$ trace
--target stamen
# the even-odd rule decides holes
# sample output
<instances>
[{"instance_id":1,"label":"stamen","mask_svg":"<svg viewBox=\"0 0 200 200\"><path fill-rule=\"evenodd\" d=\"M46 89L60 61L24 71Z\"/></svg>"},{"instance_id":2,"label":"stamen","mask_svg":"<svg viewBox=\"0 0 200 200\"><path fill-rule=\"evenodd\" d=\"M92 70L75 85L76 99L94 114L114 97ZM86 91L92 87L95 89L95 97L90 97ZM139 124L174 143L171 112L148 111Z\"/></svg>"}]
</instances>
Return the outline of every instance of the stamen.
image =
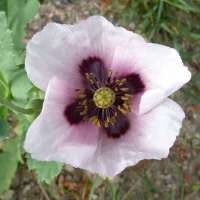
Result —
<instances>
[{"instance_id":1,"label":"stamen","mask_svg":"<svg viewBox=\"0 0 200 200\"><path fill-rule=\"evenodd\" d=\"M82 105L86 105L87 101L88 100L84 100Z\"/></svg>"},{"instance_id":2,"label":"stamen","mask_svg":"<svg viewBox=\"0 0 200 200\"><path fill-rule=\"evenodd\" d=\"M78 95L80 96L75 96L76 100L77 99L85 98L87 96L85 95Z\"/></svg>"},{"instance_id":3,"label":"stamen","mask_svg":"<svg viewBox=\"0 0 200 200\"><path fill-rule=\"evenodd\" d=\"M93 120L93 124L95 124L98 120L97 118L94 122Z\"/></svg>"},{"instance_id":4,"label":"stamen","mask_svg":"<svg viewBox=\"0 0 200 200\"><path fill-rule=\"evenodd\" d=\"M107 120L108 124L110 120L109 116L108 115Z\"/></svg>"},{"instance_id":5,"label":"stamen","mask_svg":"<svg viewBox=\"0 0 200 200\"><path fill-rule=\"evenodd\" d=\"M121 108L120 110L122 113L122 114L126 115L127 112Z\"/></svg>"},{"instance_id":6,"label":"stamen","mask_svg":"<svg viewBox=\"0 0 200 200\"><path fill-rule=\"evenodd\" d=\"M80 90L76 92L82 93L86 91L85 87L83 90Z\"/></svg>"},{"instance_id":7,"label":"stamen","mask_svg":"<svg viewBox=\"0 0 200 200\"><path fill-rule=\"evenodd\" d=\"M92 73L90 73L90 76L95 79L97 77Z\"/></svg>"},{"instance_id":8,"label":"stamen","mask_svg":"<svg viewBox=\"0 0 200 200\"><path fill-rule=\"evenodd\" d=\"M94 83L90 78L89 80L93 86Z\"/></svg>"},{"instance_id":9,"label":"stamen","mask_svg":"<svg viewBox=\"0 0 200 200\"><path fill-rule=\"evenodd\" d=\"M117 117L117 112L114 113L115 117Z\"/></svg>"},{"instance_id":10,"label":"stamen","mask_svg":"<svg viewBox=\"0 0 200 200\"><path fill-rule=\"evenodd\" d=\"M84 121L88 122L89 120L89 118L87 114L83 119Z\"/></svg>"},{"instance_id":11,"label":"stamen","mask_svg":"<svg viewBox=\"0 0 200 200\"><path fill-rule=\"evenodd\" d=\"M124 95L130 98L134 98L134 96L129 94L126 94Z\"/></svg>"},{"instance_id":12,"label":"stamen","mask_svg":"<svg viewBox=\"0 0 200 200\"><path fill-rule=\"evenodd\" d=\"M117 87L115 87L115 90L118 91Z\"/></svg>"},{"instance_id":13,"label":"stamen","mask_svg":"<svg viewBox=\"0 0 200 200\"><path fill-rule=\"evenodd\" d=\"M75 89L76 92L82 91L79 89Z\"/></svg>"},{"instance_id":14,"label":"stamen","mask_svg":"<svg viewBox=\"0 0 200 200\"><path fill-rule=\"evenodd\" d=\"M85 74L88 80L90 79L90 77L88 73Z\"/></svg>"},{"instance_id":15,"label":"stamen","mask_svg":"<svg viewBox=\"0 0 200 200\"><path fill-rule=\"evenodd\" d=\"M84 106L78 106L75 108L82 108Z\"/></svg>"},{"instance_id":16,"label":"stamen","mask_svg":"<svg viewBox=\"0 0 200 200\"><path fill-rule=\"evenodd\" d=\"M114 81L117 83L117 85L120 81L118 79Z\"/></svg>"},{"instance_id":17,"label":"stamen","mask_svg":"<svg viewBox=\"0 0 200 200\"><path fill-rule=\"evenodd\" d=\"M133 103L131 103L125 102L125 104L129 106L133 105Z\"/></svg>"},{"instance_id":18,"label":"stamen","mask_svg":"<svg viewBox=\"0 0 200 200\"><path fill-rule=\"evenodd\" d=\"M93 123L95 126L95 128L98 124L98 119L96 119Z\"/></svg>"},{"instance_id":19,"label":"stamen","mask_svg":"<svg viewBox=\"0 0 200 200\"><path fill-rule=\"evenodd\" d=\"M120 73L119 72L120 71L115 72L115 76L116 76Z\"/></svg>"},{"instance_id":20,"label":"stamen","mask_svg":"<svg viewBox=\"0 0 200 200\"><path fill-rule=\"evenodd\" d=\"M125 102L123 105L125 109L128 109L129 108L127 104L126 106Z\"/></svg>"},{"instance_id":21,"label":"stamen","mask_svg":"<svg viewBox=\"0 0 200 200\"><path fill-rule=\"evenodd\" d=\"M122 83L121 83L117 85L119 85L120 86L124 84Z\"/></svg>"},{"instance_id":22,"label":"stamen","mask_svg":"<svg viewBox=\"0 0 200 200\"><path fill-rule=\"evenodd\" d=\"M108 77L109 78L110 78L112 74L112 70L109 70Z\"/></svg>"},{"instance_id":23,"label":"stamen","mask_svg":"<svg viewBox=\"0 0 200 200\"><path fill-rule=\"evenodd\" d=\"M125 78L121 80L121 83L124 83L126 80L126 78Z\"/></svg>"},{"instance_id":24,"label":"stamen","mask_svg":"<svg viewBox=\"0 0 200 200\"><path fill-rule=\"evenodd\" d=\"M84 115L87 114L87 109L82 112L80 112L80 115Z\"/></svg>"},{"instance_id":25,"label":"stamen","mask_svg":"<svg viewBox=\"0 0 200 200\"><path fill-rule=\"evenodd\" d=\"M112 79L111 83L112 85L114 81Z\"/></svg>"},{"instance_id":26,"label":"stamen","mask_svg":"<svg viewBox=\"0 0 200 200\"><path fill-rule=\"evenodd\" d=\"M128 107L127 111L131 113L131 109L132 108Z\"/></svg>"},{"instance_id":27,"label":"stamen","mask_svg":"<svg viewBox=\"0 0 200 200\"><path fill-rule=\"evenodd\" d=\"M106 121L104 121L104 125L107 129L108 126L108 122Z\"/></svg>"},{"instance_id":28,"label":"stamen","mask_svg":"<svg viewBox=\"0 0 200 200\"><path fill-rule=\"evenodd\" d=\"M89 122L91 122L97 117L95 116L94 116L90 118Z\"/></svg>"},{"instance_id":29,"label":"stamen","mask_svg":"<svg viewBox=\"0 0 200 200\"><path fill-rule=\"evenodd\" d=\"M102 122L98 121L98 126L101 127L101 123Z\"/></svg>"},{"instance_id":30,"label":"stamen","mask_svg":"<svg viewBox=\"0 0 200 200\"><path fill-rule=\"evenodd\" d=\"M112 125L116 124L115 123L115 117L112 117L110 120Z\"/></svg>"},{"instance_id":31,"label":"stamen","mask_svg":"<svg viewBox=\"0 0 200 200\"><path fill-rule=\"evenodd\" d=\"M120 88L121 91L127 92L129 89L130 88Z\"/></svg>"},{"instance_id":32,"label":"stamen","mask_svg":"<svg viewBox=\"0 0 200 200\"><path fill-rule=\"evenodd\" d=\"M127 101L125 100L129 100L129 97L126 97L122 96L121 99Z\"/></svg>"}]
</instances>

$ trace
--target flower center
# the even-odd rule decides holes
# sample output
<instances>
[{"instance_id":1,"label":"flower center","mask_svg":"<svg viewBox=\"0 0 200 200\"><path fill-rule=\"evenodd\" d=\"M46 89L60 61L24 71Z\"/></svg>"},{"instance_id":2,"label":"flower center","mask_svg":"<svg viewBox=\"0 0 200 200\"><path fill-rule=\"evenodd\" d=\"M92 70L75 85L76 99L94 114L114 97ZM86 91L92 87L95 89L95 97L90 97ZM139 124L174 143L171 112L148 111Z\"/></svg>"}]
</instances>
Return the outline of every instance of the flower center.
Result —
<instances>
[{"instance_id":1,"label":"flower center","mask_svg":"<svg viewBox=\"0 0 200 200\"><path fill-rule=\"evenodd\" d=\"M106 87L102 88L101 88L97 90L94 94L93 99L96 106L100 108L107 108L111 106L115 101L115 94L110 88Z\"/></svg>"},{"instance_id":2,"label":"flower center","mask_svg":"<svg viewBox=\"0 0 200 200\"><path fill-rule=\"evenodd\" d=\"M102 124L107 129L110 124L115 126L116 117L121 114L125 115L129 112L131 112L131 108L129 106L133 104L128 102L134 96L127 93L129 88L123 86L126 81L126 77L120 80L116 79L119 73L118 70L111 81L112 70L109 70L108 77L106 83L106 87L101 87L101 84L93 73L86 73L86 77L90 84L90 87L81 89L75 89L75 91L81 94L74 98L81 100L79 102L79 106L76 107L77 111L80 110L80 115L84 115L83 120L86 122L92 122L96 126L102 127ZM84 99L83 101L80 99Z\"/></svg>"}]
</instances>

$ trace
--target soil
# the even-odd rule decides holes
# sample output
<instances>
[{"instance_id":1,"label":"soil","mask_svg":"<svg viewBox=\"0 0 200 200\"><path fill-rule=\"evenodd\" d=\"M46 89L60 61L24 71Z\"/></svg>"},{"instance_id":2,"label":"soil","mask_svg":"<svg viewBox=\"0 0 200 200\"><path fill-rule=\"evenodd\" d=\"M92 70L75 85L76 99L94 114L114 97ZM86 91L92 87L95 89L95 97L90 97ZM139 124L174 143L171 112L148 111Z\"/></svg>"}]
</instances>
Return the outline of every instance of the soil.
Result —
<instances>
[{"instance_id":1,"label":"soil","mask_svg":"<svg viewBox=\"0 0 200 200\"><path fill-rule=\"evenodd\" d=\"M183 179L185 199L183 200L200 200L200 190L196 189L200 184L200 110L200 105L194 100L180 91L178 91L170 97L179 104L185 112L186 116L183 122L183 126L179 135L167 158L160 161L156 160L148 160L148 161L145 167L147 176L152 184L170 196L174 192L176 200L180 199L181 187L178 174L174 163L173 156L174 154ZM26 43L34 34L42 29L46 23L53 21L59 23L74 24L90 16L91 12L92 11L101 15L108 5L106 1L94 0L45 0L41 2L41 6L38 13L33 21L28 24L27 29L28 33L23 42ZM10 189L0 196L0 200L46 200L32 172L28 171L27 165L20 165L10 188ZM123 172L110 181L115 184L115 191L122 187L123 179L124 177L124 191L121 196L120 200L132 199L126 195L128 194L133 199L138 200L149 199L146 184L137 174L143 175L143 170L139 169L136 174L128 168ZM67 189L74 193L81 194L83 187L77 183L84 183L88 177L92 182L95 176L89 172L80 169L76 169L68 165L65 165L62 170L61 174L52 181L55 183L62 183L66 182L70 185ZM111 200L112 198L110 190L106 180L99 176L92 199L101 200ZM74 198L67 194L62 195L62 192L52 187L50 187L55 195L60 199L64 200L65 199L69 200ZM152 190L152 200L168 199L155 190ZM194 77L197 73L197 69L185 61L185 65L188 66ZM50 199L56 199L49 192ZM75 186L71 183L76 183Z\"/></svg>"}]
</instances>

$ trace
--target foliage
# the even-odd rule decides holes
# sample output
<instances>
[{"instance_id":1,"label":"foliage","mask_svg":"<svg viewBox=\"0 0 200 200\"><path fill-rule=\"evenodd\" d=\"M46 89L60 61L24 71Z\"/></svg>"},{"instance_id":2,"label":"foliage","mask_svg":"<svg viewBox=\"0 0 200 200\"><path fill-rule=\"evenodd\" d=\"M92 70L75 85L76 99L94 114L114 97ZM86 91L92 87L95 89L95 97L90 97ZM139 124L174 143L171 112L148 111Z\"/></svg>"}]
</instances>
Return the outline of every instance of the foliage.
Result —
<instances>
[{"instance_id":1,"label":"foliage","mask_svg":"<svg viewBox=\"0 0 200 200\"><path fill-rule=\"evenodd\" d=\"M41 181L46 181L48 183L50 182L52 178L53 178L59 174L63 165L63 163L51 161L39 161L31 158L31 156L28 152L27 155L27 163L30 171L31 170L35 168L36 172L38 176L38 180Z\"/></svg>"},{"instance_id":2,"label":"foliage","mask_svg":"<svg viewBox=\"0 0 200 200\"><path fill-rule=\"evenodd\" d=\"M11 32L7 27L7 22L6 17L4 12L0 12L0 21L2 22L0 25L0 33L1 31L0 40L0 75L1 91L0 96L14 103L15 105L24 106L27 101L27 94L26 94L30 89L32 86L27 76L23 67L23 65L18 67L16 66L14 58L12 51L13 45L12 40L12 36ZM0 117L4 118L8 115L5 111Z\"/></svg>"},{"instance_id":3,"label":"foliage","mask_svg":"<svg viewBox=\"0 0 200 200\"><path fill-rule=\"evenodd\" d=\"M10 127L7 121L6 121L2 119L0 119L0 141L1 141L8 137L8 131Z\"/></svg>"},{"instance_id":4,"label":"foliage","mask_svg":"<svg viewBox=\"0 0 200 200\"><path fill-rule=\"evenodd\" d=\"M8 189L10 185L15 172L16 172L18 164L18 161L21 161L21 159L18 146L19 142L19 138L15 138L4 144L2 148L3 152L3 153L0 154L0 194L1 194L6 190Z\"/></svg>"},{"instance_id":5,"label":"foliage","mask_svg":"<svg viewBox=\"0 0 200 200\"><path fill-rule=\"evenodd\" d=\"M6 12L7 19L8 21L8 25L9 29L13 32L13 44L14 42L13 52L15 56L15 60L17 65L19 65L24 63L25 53L25 46L22 42L22 41L26 34L26 32L24 29L29 21L33 20L34 17L38 10L40 5L38 1L36 0L1 0L1 5L2 5L0 10L2 10Z\"/></svg>"}]
</instances>

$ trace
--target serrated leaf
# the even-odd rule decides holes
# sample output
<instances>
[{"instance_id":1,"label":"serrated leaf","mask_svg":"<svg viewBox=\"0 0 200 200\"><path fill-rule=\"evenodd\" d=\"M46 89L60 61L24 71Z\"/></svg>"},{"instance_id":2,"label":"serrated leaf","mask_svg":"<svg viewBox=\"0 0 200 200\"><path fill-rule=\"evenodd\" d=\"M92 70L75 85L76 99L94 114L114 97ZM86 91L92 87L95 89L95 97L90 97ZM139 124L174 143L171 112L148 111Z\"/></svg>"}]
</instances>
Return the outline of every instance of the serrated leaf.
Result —
<instances>
[{"instance_id":1,"label":"serrated leaf","mask_svg":"<svg viewBox=\"0 0 200 200\"><path fill-rule=\"evenodd\" d=\"M27 101L28 97L26 93L29 91L32 86L32 85L27 76L23 65L19 67L16 66L12 50L13 45L12 44L12 37L11 32L7 27L7 22L6 17L4 12L0 12L0 43L0 82L5 85L5 90L7 91L7 95L4 98L11 101L15 104L23 107Z\"/></svg>"},{"instance_id":2,"label":"serrated leaf","mask_svg":"<svg viewBox=\"0 0 200 200\"><path fill-rule=\"evenodd\" d=\"M15 56L15 60L17 65L23 64L24 63L25 53L25 44L22 43L23 38L26 36L26 32L24 29L31 20L33 20L39 8L40 4L38 0L2 0L2 8L0 9L5 10L8 21L8 26L11 31L13 31L13 44L14 42L13 52Z\"/></svg>"},{"instance_id":3,"label":"serrated leaf","mask_svg":"<svg viewBox=\"0 0 200 200\"><path fill-rule=\"evenodd\" d=\"M31 123L28 121L24 115L19 113L20 114L16 113L18 121L18 123L14 130L15 134L17 134L19 138L19 153L21 154L25 153L25 151L23 147L27 131Z\"/></svg>"},{"instance_id":4,"label":"serrated leaf","mask_svg":"<svg viewBox=\"0 0 200 200\"><path fill-rule=\"evenodd\" d=\"M38 177L39 182L40 181L44 181L48 183L56 176L60 173L61 169L62 169L63 163L59 162L51 161L39 161L31 158L31 156L28 152L27 155L27 161L29 169L30 170L35 169Z\"/></svg>"},{"instance_id":5,"label":"serrated leaf","mask_svg":"<svg viewBox=\"0 0 200 200\"><path fill-rule=\"evenodd\" d=\"M1 141L7 138L9 133L9 131L8 131L10 127L10 126L7 121L6 121L2 119L0 119L0 141Z\"/></svg>"},{"instance_id":6,"label":"serrated leaf","mask_svg":"<svg viewBox=\"0 0 200 200\"><path fill-rule=\"evenodd\" d=\"M16 138L9 141L2 146L3 153L0 154L0 195L6 190L10 187L11 182L17 169L18 163L18 161L21 161L20 158L18 145L19 141L18 138Z\"/></svg>"}]
</instances>

